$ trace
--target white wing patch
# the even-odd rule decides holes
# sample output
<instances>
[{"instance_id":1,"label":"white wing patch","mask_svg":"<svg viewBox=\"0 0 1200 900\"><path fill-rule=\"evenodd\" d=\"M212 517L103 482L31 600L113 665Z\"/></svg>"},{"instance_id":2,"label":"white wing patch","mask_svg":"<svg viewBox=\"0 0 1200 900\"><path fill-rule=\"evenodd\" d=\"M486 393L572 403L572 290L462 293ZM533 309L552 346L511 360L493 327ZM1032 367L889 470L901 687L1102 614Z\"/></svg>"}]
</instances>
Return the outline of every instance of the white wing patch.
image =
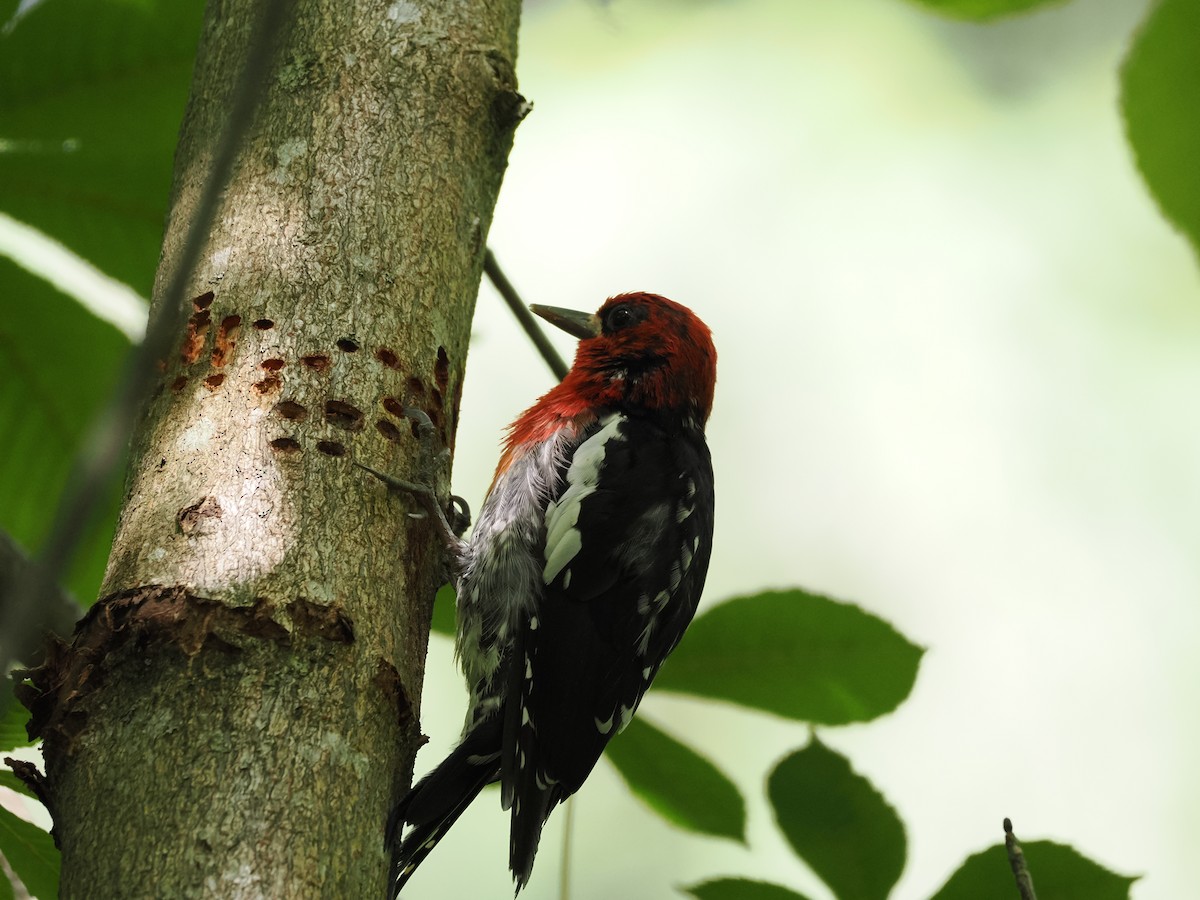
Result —
<instances>
[{"instance_id":1,"label":"white wing patch","mask_svg":"<svg viewBox=\"0 0 1200 900\"><path fill-rule=\"evenodd\" d=\"M548 505L545 516L546 527L545 566L542 576L543 584L550 584L582 549L582 537L577 527L582 502L596 491L605 457L607 442L617 436L625 418L617 413L601 419L601 428L576 449L566 476L567 486L559 498Z\"/></svg>"},{"instance_id":2,"label":"white wing patch","mask_svg":"<svg viewBox=\"0 0 1200 900\"><path fill-rule=\"evenodd\" d=\"M580 506L575 505L556 518L558 523L563 523L558 533L553 535L553 543L551 543L551 533L547 534L546 555L546 564L542 576L544 584L550 584L563 568L567 566L582 548L582 537L576 526Z\"/></svg>"}]
</instances>

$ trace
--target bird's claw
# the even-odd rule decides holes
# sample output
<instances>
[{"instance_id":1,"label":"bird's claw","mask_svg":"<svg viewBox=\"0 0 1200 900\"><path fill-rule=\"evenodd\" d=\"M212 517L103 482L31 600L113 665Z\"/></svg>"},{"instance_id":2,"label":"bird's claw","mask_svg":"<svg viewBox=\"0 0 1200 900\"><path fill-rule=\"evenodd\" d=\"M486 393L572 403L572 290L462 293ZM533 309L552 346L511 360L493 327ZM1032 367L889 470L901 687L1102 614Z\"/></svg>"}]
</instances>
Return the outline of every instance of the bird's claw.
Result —
<instances>
[{"instance_id":1,"label":"bird's claw","mask_svg":"<svg viewBox=\"0 0 1200 900\"><path fill-rule=\"evenodd\" d=\"M439 448L436 442L437 430L429 415L423 410L414 406L407 406L402 409L402 414L416 424L417 437L425 451L426 459L432 461L450 457L450 452L448 447L443 446Z\"/></svg>"},{"instance_id":2,"label":"bird's claw","mask_svg":"<svg viewBox=\"0 0 1200 900\"><path fill-rule=\"evenodd\" d=\"M449 498L449 521L452 530L457 537L461 538L462 535L471 524L471 513L469 505L466 500L459 496L451 494Z\"/></svg>"},{"instance_id":3,"label":"bird's claw","mask_svg":"<svg viewBox=\"0 0 1200 900\"><path fill-rule=\"evenodd\" d=\"M405 480L382 472L355 460L354 465L373 475L387 486L390 492L407 494L415 498L422 507L425 515L433 521L448 548L455 553L461 552L462 542L461 535L470 523L470 512L466 502L457 496L452 496L446 510L440 504L433 489L426 485Z\"/></svg>"},{"instance_id":4,"label":"bird's claw","mask_svg":"<svg viewBox=\"0 0 1200 900\"><path fill-rule=\"evenodd\" d=\"M401 479L356 462L357 466L370 473L387 485L390 492L407 494L415 498L422 507L426 516L432 519L448 548L457 556L462 550L462 535L471 522L470 508L464 499L452 494L444 505L439 501L436 490L428 484ZM437 467L436 463L442 458L451 456L448 448L438 448L436 440L436 429L429 415L418 407L408 406L403 408L403 415L416 423L417 437L425 451L423 455L425 471L432 473Z\"/></svg>"}]
</instances>

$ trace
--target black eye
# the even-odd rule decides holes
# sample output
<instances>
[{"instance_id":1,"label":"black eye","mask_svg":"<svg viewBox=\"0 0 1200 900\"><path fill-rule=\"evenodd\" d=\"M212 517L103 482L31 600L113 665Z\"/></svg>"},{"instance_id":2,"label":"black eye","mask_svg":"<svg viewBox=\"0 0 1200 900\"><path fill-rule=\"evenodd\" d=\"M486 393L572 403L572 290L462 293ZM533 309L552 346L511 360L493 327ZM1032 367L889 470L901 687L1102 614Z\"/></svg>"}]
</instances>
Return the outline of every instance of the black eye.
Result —
<instances>
[{"instance_id":1,"label":"black eye","mask_svg":"<svg viewBox=\"0 0 1200 900\"><path fill-rule=\"evenodd\" d=\"M623 329L643 320L646 316L646 310L640 307L632 306L628 304L618 304L606 312L603 322L605 332L609 333Z\"/></svg>"}]
</instances>

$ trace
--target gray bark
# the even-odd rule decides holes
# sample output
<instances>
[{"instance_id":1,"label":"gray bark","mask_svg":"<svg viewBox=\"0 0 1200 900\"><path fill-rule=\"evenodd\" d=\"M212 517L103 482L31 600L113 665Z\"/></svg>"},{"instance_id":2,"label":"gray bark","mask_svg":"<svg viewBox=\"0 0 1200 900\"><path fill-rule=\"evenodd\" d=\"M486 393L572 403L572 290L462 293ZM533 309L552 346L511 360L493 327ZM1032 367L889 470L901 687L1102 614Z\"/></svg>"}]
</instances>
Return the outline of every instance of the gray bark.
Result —
<instances>
[{"instance_id":1,"label":"gray bark","mask_svg":"<svg viewBox=\"0 0 1200 900\"><path fill-rule=\"evenodd\" d=\"M407 784L420 736L417 720L432 597L442 578L442 547L431 524L404 516L417 505L390 495L351 460L404 476L449 482L449 458L426 455L400 409L408 404L426 410L446 446L452 446L469 331L488 227L518 115L514 73L518 0L301 0L281 41L279 58L193 278L187 332L163 365L161 382L135 434L125 502L100 599L69 646L60 646L35 676L34 719L46 741L46 795L63 853L62 897L375 897L383 893L386 861L382 833L388 811ZM246 49L254 0L210 0L181 141L156 297L180 249Z\"/></svg>"}]
</instances>

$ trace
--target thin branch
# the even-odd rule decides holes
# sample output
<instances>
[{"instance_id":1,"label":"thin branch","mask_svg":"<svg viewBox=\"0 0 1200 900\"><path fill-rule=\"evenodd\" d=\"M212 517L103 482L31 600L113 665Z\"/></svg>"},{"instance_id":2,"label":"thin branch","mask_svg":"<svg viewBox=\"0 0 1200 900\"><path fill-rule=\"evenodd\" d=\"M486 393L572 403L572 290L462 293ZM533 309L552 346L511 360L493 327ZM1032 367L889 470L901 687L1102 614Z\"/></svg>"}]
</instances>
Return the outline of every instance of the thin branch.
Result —
<instances>
[{"instance_id":1,"label":"thin branch","mask_svg":"<svg viewBox=\"0 0 1200 900\"><path fill-rule=\"evenodd\" d=\"M37 611L37 617L42 627L61 634L67 633L84 611L75 599L53 580L33 571L36 565L8 533L0 529L0 587L25 583L34 583L39 579L46 582L47 590L42 596L42 604ZM19 636L28 640L25 645L18 645L13 639L13 658L24 659L36 652L41 640L40 631Z\"/></svg>"},{"instance_id":2,"label":"thin branch","mask_svg":"<svg viewBox=\"0 0 1200 900\"><path fill-rule=\"evenodd\" d=\"M574 827L576 795L565 800L563 839L562 864L560 873L559 896L558 900L570 900L570 884L572 849L572 842Z\"/></svg>"},{"instance_id":3,"label":"thin branch","mask_svg":"<svg viewBox=\"0 0 1200 900\"><path fill-rule=\"evenodd\" d=\"M485 253L484 270L489 279L505 301L559 382L566 376L569 368L547 338L527 306L522 300L499 266L492 251L488 248Z\"/></svg>"},{"instance_id":4,"label":"thin branch","mask_svg":"<svg viewBox=\"0 0 1200 900\"><path fill-rule=\"evenodd\" d=\"M71 474L61 497L52 528L38 556L38 566L28 566L20 579L0 584L0 672L5 672L13 660L27 656L29 646L37 646L45 628L61 629L61 623L47 621L44 613L59 590L53 582L53 574L65 571L94 516L98 502L120 465L133 425L154 380L157 361L167 356L182 327L185 295L231 175L236 154L253 122L274 57L275 40L285 24L293 0L266 0L251 35L246 60L235 87L230 108L184 242L143 342L131 350L118 384L101 414L95 419L74 460ZM7 704L8 696L0 696L0 708Z\"/></svg>"},{"instance_id":5,"label":"thin branch","mask_svg":"<svg viewBox=\"0 0 1200 900\"><path fill-rule=\"evenodd\" d=\"M1006 817L1003 821L1003 827L1005 834L1005 845L1010 865L1016 881L1021 900L1037 900L1031 876L1021 847L1013 832L1011 820Z\"/></svg>"}]
</instances>

